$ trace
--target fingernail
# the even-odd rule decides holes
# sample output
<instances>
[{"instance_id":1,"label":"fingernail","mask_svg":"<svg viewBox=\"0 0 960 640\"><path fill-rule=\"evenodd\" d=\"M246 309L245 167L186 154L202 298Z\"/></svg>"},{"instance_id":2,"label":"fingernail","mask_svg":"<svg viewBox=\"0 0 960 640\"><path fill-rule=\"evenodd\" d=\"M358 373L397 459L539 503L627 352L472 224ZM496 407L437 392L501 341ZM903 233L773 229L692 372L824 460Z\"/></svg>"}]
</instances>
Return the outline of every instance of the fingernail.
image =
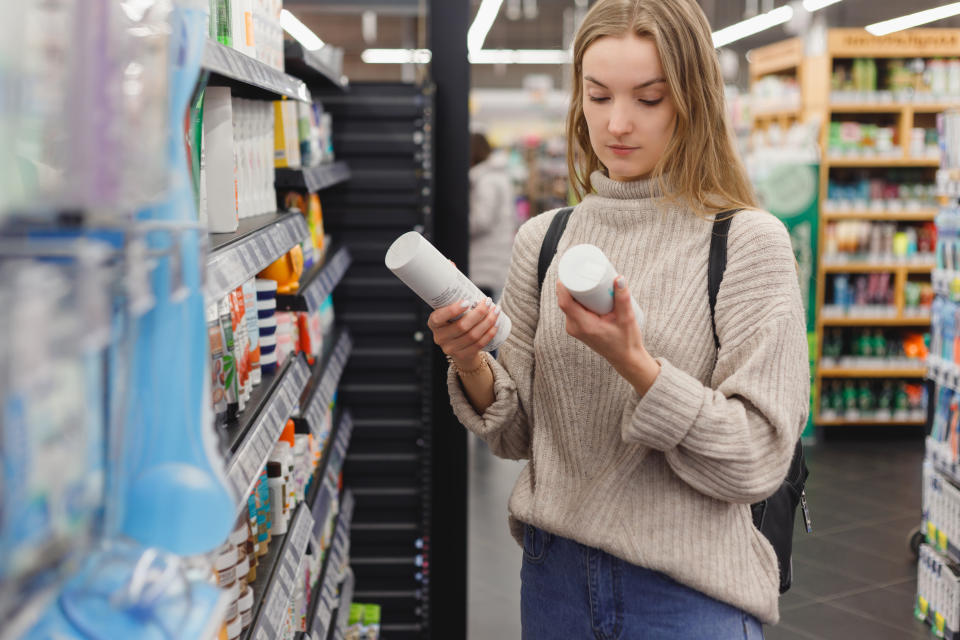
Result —
<instances>
[{"instance_id":1,"label":"fingernail","mask_svg":"<svg viewBox=\"0 0 960 640\"><path fill-rule=\"evenodd\" d=\"M471 304L469 301L463 300L465 301L461 301L460 306L465 309L471 306Z\"/></svg>"},{"instance_id":2,"label":"fingernail","mask_svg":"<svg viewBox=\"0 0 960 640\"><path fill-rule=\"evenodd\" d=\"M492 303L492 299L488 297L484 302L485 306L489 307Z\"/></svg>"},{"instance_id":3,"label":"fingernail","mask_svg":"<svg viewBox=\"0 0 960 640\"><path fill-rule=\"evenodd\" d=\"M626 282L625 277L621 275L615 279L615 285L618 290L622 290L626 288Z\"/></svg>"},{"instance_id":4,"label":"fingernail","mask_svg":"<svg viewBox=\"0 0 960 640\"><path fill-rule=\"evenodd\" d=\"M497 316L501 313L501 309L498 307L496 307L494 312L495 316Z\"/></svg>"}]
</instances>

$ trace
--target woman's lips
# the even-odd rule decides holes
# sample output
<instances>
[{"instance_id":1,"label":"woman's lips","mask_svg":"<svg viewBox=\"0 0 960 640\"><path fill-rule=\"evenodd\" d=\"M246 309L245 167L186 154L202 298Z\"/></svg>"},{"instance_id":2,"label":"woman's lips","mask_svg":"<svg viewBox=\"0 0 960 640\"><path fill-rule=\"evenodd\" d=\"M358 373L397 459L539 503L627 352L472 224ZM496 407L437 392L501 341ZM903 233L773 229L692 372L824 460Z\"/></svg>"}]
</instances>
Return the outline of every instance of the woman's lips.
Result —
<instances>
[{"instance_id":1,"label":"woman's lips","mask_svg":"<svg viewBox=\"0 0 960 640\"><path fill-rule=\"evenodd\" d=\"M608 145L608 148L615 154L619 156L626 156L635 151L639 149L639 147L635 147L620 145Z\"/></svg>"}]
</instances>

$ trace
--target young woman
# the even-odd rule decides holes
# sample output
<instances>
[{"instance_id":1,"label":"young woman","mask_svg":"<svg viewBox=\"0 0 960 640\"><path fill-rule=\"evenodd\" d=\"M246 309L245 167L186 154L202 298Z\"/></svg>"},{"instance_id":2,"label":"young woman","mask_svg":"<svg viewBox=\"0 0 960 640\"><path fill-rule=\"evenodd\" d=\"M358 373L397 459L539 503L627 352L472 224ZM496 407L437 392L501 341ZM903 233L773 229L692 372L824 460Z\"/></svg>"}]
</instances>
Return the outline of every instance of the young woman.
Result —
<instances>
[{"instance_id":1,"label":"young woman","mask_svg":"<svg viewBox=\"0 0 960 640\"><path fill-rule=\"evenodd\" d=\"M496 361L480 350L493 336L498 307L489 302L465 313L459 303L436 311L428 319L435 341L451 359L448 391L457 417L502 457L528 460L509 501L511 531L523 547L521 610L524 639L651 638L714 640L763 637L761 625L778 621L778 566L772 546L753 525L749 504L770 496L782 482L809 407L809 374L805 322L790 240L782 223L758 209L726 124L722 80L707 21L694 0L599 0L588 14L574 41L573 92L568 121L569 175L582 199L572 214L556 255L579 243L597 244L617 268L614 311L601 317L576 303L557 279L557 258L550 266L541 291L536 280L539 250L553 213L537 216L522 227L515 242L501 306L514 326ZM736 209L727 240L728 260L716 305L717 352L709 312L707 269L713 215ZM633 295L647 316L643 332L636 325L629 296Z\"/></svg>"}]
</instances>

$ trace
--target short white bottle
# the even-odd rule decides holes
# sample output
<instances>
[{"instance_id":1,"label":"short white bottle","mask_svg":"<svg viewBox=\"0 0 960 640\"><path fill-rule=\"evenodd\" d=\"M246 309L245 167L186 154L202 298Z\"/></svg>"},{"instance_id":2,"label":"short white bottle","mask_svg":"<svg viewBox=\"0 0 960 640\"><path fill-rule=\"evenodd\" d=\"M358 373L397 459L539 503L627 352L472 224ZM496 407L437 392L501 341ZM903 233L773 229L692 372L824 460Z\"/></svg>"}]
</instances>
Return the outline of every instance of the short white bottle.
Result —
<instances>
[{"instance_id":1,"label":"short white bottle","mask_svg":"<svg viewBox=\"0 0 960 640\"><path fill-rule=\"evenodd\" d=\"M591 244L580 244L569 248L561 257L558 266L558 278L578 302L598 315L610 313L614 307L614 281L618 273L603 251ZM631 298L634 313L639 327L643 329L645 322L644 314L635 299Z\"/></svg>"}]
</instances>

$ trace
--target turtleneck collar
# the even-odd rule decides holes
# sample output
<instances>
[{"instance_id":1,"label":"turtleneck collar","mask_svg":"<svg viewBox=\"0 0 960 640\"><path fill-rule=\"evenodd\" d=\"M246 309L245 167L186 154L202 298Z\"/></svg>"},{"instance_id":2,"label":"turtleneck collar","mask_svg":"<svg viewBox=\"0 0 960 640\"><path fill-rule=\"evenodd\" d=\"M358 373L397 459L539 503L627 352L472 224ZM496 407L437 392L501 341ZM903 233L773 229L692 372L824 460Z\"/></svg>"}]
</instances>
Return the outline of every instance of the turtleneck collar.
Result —
<instances>
[{"instance_id":1,"label":"turtleneck collar","mask_svg":"<svg viewBox=\"0 0 960 640\"><path fill-rule=\"evenodd\" d=\"M628 181L613 180L600 171L594 171L591 175L591 183L598 197L625 200L639 200L660 197L662 193L655 179L651 178Z\"/></svg>"}]
</instances>

